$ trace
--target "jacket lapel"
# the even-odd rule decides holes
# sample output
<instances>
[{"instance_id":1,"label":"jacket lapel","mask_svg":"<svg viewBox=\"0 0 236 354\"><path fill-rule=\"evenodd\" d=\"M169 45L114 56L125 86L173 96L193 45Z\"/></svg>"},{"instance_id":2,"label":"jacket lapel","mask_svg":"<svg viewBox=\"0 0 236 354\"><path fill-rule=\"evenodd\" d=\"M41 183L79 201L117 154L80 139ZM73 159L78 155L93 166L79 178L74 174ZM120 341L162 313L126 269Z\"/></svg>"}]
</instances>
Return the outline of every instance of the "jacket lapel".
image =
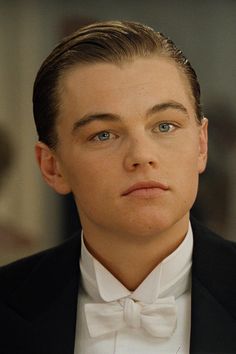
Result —
<instances>
[{"instance_id":1,"label":"jacket lapel","mask_svg":"<svg viewBox=\"0 0 236 354\"><path fill-rule=\"evenodd\" d=\"M214 353L220 353L225 354L229 353L234 354L236 353L236 332L235 321L225 309L194 276L192 283L192 300L191 341L190 352L191 354Z\"/></svg>"},{"instance_id":2,"label":"jacket lapel","mask_svg":"<svg viewBox=\"0 0 236 354\"><path fill-rule=\"evenodd\" d=\"M77 299L78 295L79 275L80 238L78 235L64 244L58 247L39 255L37 260L33 259L35 266L32 265L32 270L27 279L18 286L13 293L8 296L7 301L8 308L5 311L7 316L11 315L15 320L11 322L16 324L17 331L12 330L7 333L14 333L14 348L18 348L17 353L32 354L52 353L61 354L74 354L74 345L76 322ZM12 343L7 343L9 348Z\"/></svg>"},{"instance_id":3,"label":"jacket lapel","mask_svg":"<svg viewBox=\"0 0 236 354\"><path fill-rule=\"evenodd\" d=\"M231 251L228 242L214 235L194 221L192 222L194 237L193 269L192 274L192 301L191 324L191 338L190 353L193 354L213 353L232 354L236 353L236 322L234 317L235 301L235 285L229 286L235 272L235 253ZM231 262L232 256L234 256L234 268ZM232 294L224 294L229 293L229 289L232 289ZM224 249L229 247L229 250Z\"/></svg>"}]
</instances>

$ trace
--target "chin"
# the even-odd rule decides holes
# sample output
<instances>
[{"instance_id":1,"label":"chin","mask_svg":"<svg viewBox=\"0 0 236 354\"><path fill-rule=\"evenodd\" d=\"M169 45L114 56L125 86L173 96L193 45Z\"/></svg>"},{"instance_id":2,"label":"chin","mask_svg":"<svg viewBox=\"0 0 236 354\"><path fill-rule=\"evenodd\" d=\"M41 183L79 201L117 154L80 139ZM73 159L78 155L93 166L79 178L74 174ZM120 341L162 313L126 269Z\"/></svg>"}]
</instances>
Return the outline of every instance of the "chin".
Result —
<instances>
[{"instance_id":1,"label":"chin","mask_svg":"<svg viewBox=\"0 0 236 354\"><path fill-rule=\"evenodd\" d=\"M143 238L153 237L168 230L171 226L171 225L162 221L154 220L144 220L143 223L141 219L134 224L130 225L126 225L126 231L130 234L136 237Z\"/></svg>"},{"instance_id":2,"label":"chin","mask_svg":"<svg viewBox=\"0 0 236 354\"><path fill-rule=\"evenodd\" d=\"M144 215L134 218L132 222L128 225L125 226L130 234L136 235L142 238L155 236L159 234L171 232L176 232L184 230L188 227L189 217L189 213L187 212L182 214L176 215L178 214L172 215L164 215L160 213L151 213L148 215Z\"/></svg>"}]
</instances>

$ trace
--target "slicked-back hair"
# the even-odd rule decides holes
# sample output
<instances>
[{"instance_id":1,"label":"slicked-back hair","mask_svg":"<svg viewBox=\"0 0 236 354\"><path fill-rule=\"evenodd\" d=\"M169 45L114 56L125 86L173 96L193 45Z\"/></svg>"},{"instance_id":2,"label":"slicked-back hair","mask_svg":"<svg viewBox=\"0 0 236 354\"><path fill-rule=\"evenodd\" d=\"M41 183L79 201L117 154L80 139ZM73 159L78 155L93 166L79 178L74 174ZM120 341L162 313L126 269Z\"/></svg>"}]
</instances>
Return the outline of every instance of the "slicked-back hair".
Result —
<instances>
[{"instance_id":1,"label":"slicked-back hair","mask_svg":"<svg viewBox=\"0 0 236 354\"><path fill-rule=\"evenodd\" d=\"M130 61L138 57L145 58L156 56L166 57L174 61L186 76L189 83L194 104L196 119L200 122L203 117L200 101L200 88L196 74L190 63L182 53L169 38L147 26L136 22L106 21L108 22L99 22L82 28L78 30L62 40L45 60L42 64L37 74L34 85L33 96L33 110L35 122L39 140L45 143L51 148L56 148L57 144L56 124L60 109L60 97L59 93L60 81L64 74L73 67L79 64L111 63L118 64L126 61Z\"/></svg>"}]
</instances>

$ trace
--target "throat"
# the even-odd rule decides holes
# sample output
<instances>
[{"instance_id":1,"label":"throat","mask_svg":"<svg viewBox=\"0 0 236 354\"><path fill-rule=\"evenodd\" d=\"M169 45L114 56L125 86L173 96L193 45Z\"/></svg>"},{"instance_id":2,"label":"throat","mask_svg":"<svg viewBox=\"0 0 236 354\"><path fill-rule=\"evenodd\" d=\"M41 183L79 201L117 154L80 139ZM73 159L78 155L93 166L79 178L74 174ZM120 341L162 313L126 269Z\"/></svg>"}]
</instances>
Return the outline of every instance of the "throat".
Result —
<instances>
[{"instance_id":1,"label":"throat","mask_svg":"<svg viewBox=\"0 0 236 354\"><path fill-rule=\"evenodd\" d=\"M104 247L98 247L94 247L95 245L88 242L86 238L84 240L88 251L115 277L130 291L134 291L144 280L151 272L156 267L178 247L186 236L184 232L180 237L170 238L158 238L152 242L145 244L123 244L120 242L116 243L112 242L112 245L108 244L104 245Z\"/></svg>"}]
</instances>

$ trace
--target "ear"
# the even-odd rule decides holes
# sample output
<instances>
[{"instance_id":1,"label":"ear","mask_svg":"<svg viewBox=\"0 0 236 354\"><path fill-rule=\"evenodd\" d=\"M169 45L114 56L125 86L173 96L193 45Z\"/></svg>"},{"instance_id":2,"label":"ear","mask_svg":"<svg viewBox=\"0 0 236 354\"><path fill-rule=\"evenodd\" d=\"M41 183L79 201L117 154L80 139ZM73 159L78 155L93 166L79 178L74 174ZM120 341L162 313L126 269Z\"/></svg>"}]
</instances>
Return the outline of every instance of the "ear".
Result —
<instances>
[{"instance_id":1,"label":"ear","mask_svg":"<svg viewBox=\"0 0 236 354\"><path fill-rule=\"evenodd\" d=\"M47 184L60 194L66 194L71 191L70 187L65 178L61 172L60 163L56 154L56 153L45 144L41 142L37 142L35 147L35 151L36 159L40 168L43 177Z\"/></svg>"},{"instance_id":2,"label":"ear","mask_svg":"<svg viewBox=\"0 0 236 354\"><path fill-rule=\"evenodd\" d=\"M207 162L208 146L208 119L204 117L202 120L200 127L199 136L199 148L198 167L198 171L200 175L205 170Z\"/></svg>"}]
</instances>

